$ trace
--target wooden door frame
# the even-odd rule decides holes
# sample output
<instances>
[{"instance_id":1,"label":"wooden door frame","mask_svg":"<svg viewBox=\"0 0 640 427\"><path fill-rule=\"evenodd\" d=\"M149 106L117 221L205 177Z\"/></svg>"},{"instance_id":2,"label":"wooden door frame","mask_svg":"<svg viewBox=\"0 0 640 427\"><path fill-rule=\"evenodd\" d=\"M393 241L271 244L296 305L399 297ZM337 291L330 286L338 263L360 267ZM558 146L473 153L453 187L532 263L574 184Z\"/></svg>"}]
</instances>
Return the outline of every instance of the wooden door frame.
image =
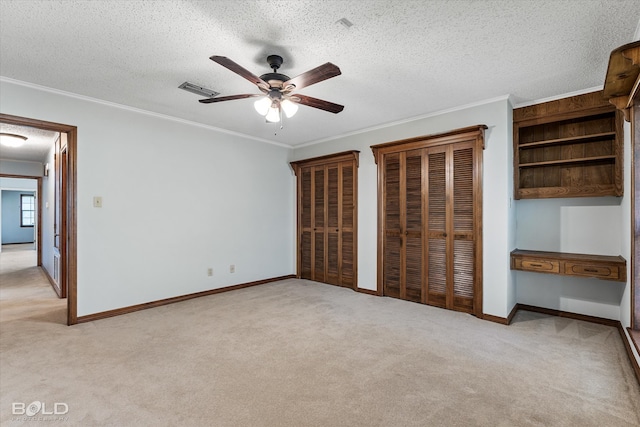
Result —
<instances>
[{"instance_id":1,"label":"wooden door frame","mask_svg":"<svg viewBox=\"0 0 640 427\"><path fill-rule=\"evenodd\" d=\"M640 260L640 98L634 102L630 112L631 136L631 218L632 222L631 227L631 264L630 268L631 296L631 304L630 329L636 331L640 330L640 269L637 265Z\"/></svg>"},{"instance_id":2,"label":"wooden door frame","mask_svg":"<svg viewBox=\"0 0 640 427\"><path fill-rule=\"evenodd\" d=\"M37 266L42 266L42 248L41 244L42 238L42 229L41 225L42 213L42 208L40 204L41 199L42 195L42 176L28 176L22 175L4 174L0 173L0 177L5 178L28 179L37 180L37 201L36 232L35 241L36 239L37 261Z\"/></svg>"},{"instance_id":3,"label":"wooden door frame","mask_svg":"<svg viewBox=\"0 0 640 427\"><path fill-rule=\"evenodd\" d=\"M66 236L60 236L68 243L64 261L66 266L67 312L67 325L78 324L77 317L77 127L69 125L28 118L0 113L0 122L10 124L48 130L67 134L67 153L68 157L67 183L67 198L65 202L66 222Z\"/></svg>"}]
</instances>

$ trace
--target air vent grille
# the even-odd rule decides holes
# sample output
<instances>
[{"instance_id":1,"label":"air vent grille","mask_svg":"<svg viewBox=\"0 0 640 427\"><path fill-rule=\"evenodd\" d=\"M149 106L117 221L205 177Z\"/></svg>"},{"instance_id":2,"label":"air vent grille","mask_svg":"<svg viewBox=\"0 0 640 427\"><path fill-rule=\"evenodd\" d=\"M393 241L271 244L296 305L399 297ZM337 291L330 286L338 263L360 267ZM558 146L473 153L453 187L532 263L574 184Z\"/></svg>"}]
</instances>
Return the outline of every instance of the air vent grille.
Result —
<instances>
[{"instance_id":1,"label":"air vent grille","mask_svg":"<svg viewBox=\"0 0 640 427\"><path fill-rule=\"evenodd\" d=\"M195 84L187 82L185 82L179 86L179 88L208 98L212 98L220 94L220 93L210 89L205 88Z\"/></svg>"}]
</instances>

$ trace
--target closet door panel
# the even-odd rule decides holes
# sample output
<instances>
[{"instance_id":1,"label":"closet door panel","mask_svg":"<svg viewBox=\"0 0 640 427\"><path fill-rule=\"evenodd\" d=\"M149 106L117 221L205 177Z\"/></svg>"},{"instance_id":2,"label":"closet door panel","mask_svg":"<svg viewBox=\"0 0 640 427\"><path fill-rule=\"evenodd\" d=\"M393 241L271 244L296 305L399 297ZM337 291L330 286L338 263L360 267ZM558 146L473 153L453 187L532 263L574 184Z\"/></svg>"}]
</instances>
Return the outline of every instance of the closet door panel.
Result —
<instances>
[{"instance_id":1,"label":"closet door panel","mask_svg":"<svg viewBox=\"0 0 640 427\"><path fill-rule=\"evenodd\" d=\"M453 305L455 309L472 312L473 308L475 265L474 225L475 221L474 208L474 176L473 159L474 151L471 143L457 145L453 147L453 198L452 202L453 208L453 267L454 271L453 278Z\"/></svg>"},{"instance_id":2,"label":"closet door panel","mask_svg":"<svg viewBox=\"0 0 640 427\"><path fill-rule=\"evenodd\" d=\"M383 280L384 294L389 296L400 297L401 283L401 253L402 249L400 199L401 184L400 179L400 154L391 154L384 157L384 221L385 225L384 248Z\"/></svg>"},{"instance_id":3,"label":"closet door panel","mask_svg":"<svg viewBox=\"0 0 640 427\"><path fill-rule=\"evenodd\" d=\"M444 307L446 303L448 277L447 270L448 259L447 253L447 151L445 147L436 147L428 149L427 168L427 193L426 197L427 233L427 257L428 263L427 302L431 304Z\"/></svg>"},{"instance_id":4,"label":"closet door panel","mask_svg":"<svg viewBox=\"0 0 640 427\"><path fill-rule=\"evenodd\" d=\"M303 230L310 230L312 221L312 194L311 190L312 186L312 172L311 168L305 168L301 170L300 187L300 224Z\"/></svg>"},{"instance_id":5,"label":"closet door panel","mask_svg":"<svg viewBox=\"0 0 640 427\"><path fill-rule=\"evenodd\" d=\"M339 231L340 223L340 191L341 193L339 165L331 165L326 169L327 179L327 207L326 211L327 213L326 236L327 240L326 279L327 283L336 285L340 284L339 275L339 262L342 250L340 243L340 235Z\"/></svg>"},{"instance_id":6,"label":"closet door panel","mask_svg":"<svg viewBox=\"0 0 640 427\"><path fill-rule=\"evenodd\" d=\"M313 280L324 282L326 277L325 272L325 262L326 258L325 253L325 200L325 171L324 167L314 167L313 174L314 203L313 210L313 255L314 259L313 272Z\"/></svg>"},{"instance_id":7,"label":"closet door panel","mask_svg":"<svg viewBox=\"0 0 640 427\"><path fill-rule=\"evenodd\" d=\"M340 216L341 220L340 232L342 249L340 261L341 261L341 266L340 270L341 274L341 285L352 288L355 284L355 276L354 265L356 261L355 258L355 202L356 186L355 168L352 162L344 162L341 169L342 175L342 195L341 212Z\"/></svg>"},{"instance_id":8,"label":"closet door panel","mask_svg":"<svg viewBox=\"0 0 640 427\"><path fill-rule=\"evenodd\" d=\"M325 282L326 278L325 271L325 240L323 232L314 232L315 239L314 240L314 249L313 247L314 255L313 280Z\"/></svg>"},{"instance_id":9,"label":"closet door panel","mask_svg":"<svg viewBox=\"0 0 640 427\"><path fill-rule=\"evenodd\" d=\"M341 285L347 287L353 287L355 283L354 280L354 232L343 231L342 234L342 255L341 278Z\"/></svg>"},{"instance_id":10,"label":"closet door panel","mask_svg":"<svg viewBox=\"0 0 640 427\"><path fill-rule=\"evenodd\" d=\"M455 309L462 311L473 312L474 282L474 253L475 249L473 241L456 239L454 242L454 261L453 265L454 273L453 290L454 296L453 305Z\"/></svg>"},{"instance_id":11,"label":"closet door panel","mask_svg":"<svg viewBox=\"0 0 640 427\"><path fill-rule=\"evenodd\" d=\"M404 217L402 221L404 230L404 277L405 299L422 303L423 275L423 248L422 235L423 219L422 192L423 188L422 169L422 150L407 151L404 161L405 172L404 195Z\"/></svg>"},{"instance_id":12,"label":"closet door panel","mask_svg":"<svg viewBox=\"0 0 640 427\"><path fill-rule=\"evenodd\" d=\"M312 168L308 167L301 170L299 180L299 235L299 261L300 277L304 279L312 279L312 210Z\"/></svg>"},{"instance_id":13,"label":"closet door panel","mask_svg":"<svg viewBox=\"0 0 640 427\"><path fill-rule=\"evenodd\" d=\"M312 271L312 233L309 231L302 231L300 239L300 277L304 279L313 280Z\"/></svg>"},{"instance_id":14,"label":"closet door panel","mask_svg":"<svg viewBox=\"0 0 640 427\"><path fill-rule=\"evenodd\" d=\"M400 256L402 244L402 240L400 236L387 234L384 243L384 262L383 266L384 274L384 295L392 297L400 298L401 278L401 258Z\"/></svg>"},{"instance_id":15,"label":"closet door panel","mask_svg":"<svg viewBox=\"0 0 640 427\"><path fill-rule=\"evenodd\" d=\"M355 220L354 222L355 210L355 169L351 163L343 165L342 170L342 225L343 229L353 231Z\"/></svg>"}]
</instances>

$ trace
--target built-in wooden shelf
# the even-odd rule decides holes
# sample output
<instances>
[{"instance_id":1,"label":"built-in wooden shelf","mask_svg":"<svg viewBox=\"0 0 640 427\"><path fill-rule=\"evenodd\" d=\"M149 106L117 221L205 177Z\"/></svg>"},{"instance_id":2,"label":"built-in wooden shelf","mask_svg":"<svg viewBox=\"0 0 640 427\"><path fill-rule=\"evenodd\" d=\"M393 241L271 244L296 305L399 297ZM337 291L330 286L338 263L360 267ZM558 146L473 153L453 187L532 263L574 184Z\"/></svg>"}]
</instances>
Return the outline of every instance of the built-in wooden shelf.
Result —
<instances>
[{"instance_id":1,"label":"built-in wooden shelf","mask_svg":"<svg viewBox=\"0 0 640 427\"><path fill-rule=\"evenodd\" d=\"M556 166L566 164L566 165L574 163L594 163L606 161L614 161L616 158L616 156L608 155L606 156L597 156L577 158L570 159L556 160L544 161L531 163L527 163L519 164L520 168L538 167L547 166Z\"/></svg>"},{"instance_id":2,"label":"built-in wooden shelf","mask_svg":"<svg viewBox=\"0 0 640 427\"><path fill-rule=\"evenodd\" d=\"M538 198L612 196L623 196L622 162L623 132L623 116L603 98L602 90L586 94L515 109L513 111L514 141L514 195L515 199Z\"/></svg>"},{"instance_id":3,"label":"built-in wooden shelf","mask_svg":"<svg viewBox=\"0 0 640 427\"><path fill-rule=\"evenodd\" d=\"M525 250L517 249L511 252L511 269L533 272L554 274L579 277L591 277L606 280L626 282L626 260L621 256L612 256L554 252Z\"/></svg>"},{"instance_id":4,"label":"built-in wooden shelf","mask_svg":"<svg viewBox=\"0 0 640 427\"><path fill-rule=\"evenodd\" d=\"M610 138L616 136L616 132L604 132L595 134L562 138L547 140L538 141L529 143L523 143L519 144L520 150L529 148L533 148L543 146L551 146L558 145L569 144L577 142L587 142Z\"/></svg>"}]
</instances>

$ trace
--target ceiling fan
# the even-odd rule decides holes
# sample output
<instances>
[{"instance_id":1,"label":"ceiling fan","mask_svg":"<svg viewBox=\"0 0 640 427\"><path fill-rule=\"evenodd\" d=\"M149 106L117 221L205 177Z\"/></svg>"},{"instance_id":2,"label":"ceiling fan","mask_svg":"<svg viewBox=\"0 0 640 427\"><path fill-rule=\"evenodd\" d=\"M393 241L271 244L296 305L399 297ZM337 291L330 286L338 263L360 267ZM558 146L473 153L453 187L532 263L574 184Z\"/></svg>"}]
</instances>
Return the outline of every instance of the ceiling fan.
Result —
<instances>
[{"instance_id":1,"label":"ceiling fan","mask_svg":"<svg viewBox=\"0 0 640 427\"><path fill-rule=\"evenodd\" d=\"M300 104L334 113L338 113L343 110L344 106L323 100L291 92L339 75L342 71L335 65L328 62L293 78L277 72L283 62L283 58L278 55L269 55L266 60L273 72L264 74L258 77L233 61L223 56L211 56L210 59L230 70L256 85L263 94L243 94L203 99L198 101L205 104L255 97L261 97L254 104L255 109L269 122L279 122L282 118L282 111L288 117L292 117L296 112Z\"/></svg>"}]
</instances>

